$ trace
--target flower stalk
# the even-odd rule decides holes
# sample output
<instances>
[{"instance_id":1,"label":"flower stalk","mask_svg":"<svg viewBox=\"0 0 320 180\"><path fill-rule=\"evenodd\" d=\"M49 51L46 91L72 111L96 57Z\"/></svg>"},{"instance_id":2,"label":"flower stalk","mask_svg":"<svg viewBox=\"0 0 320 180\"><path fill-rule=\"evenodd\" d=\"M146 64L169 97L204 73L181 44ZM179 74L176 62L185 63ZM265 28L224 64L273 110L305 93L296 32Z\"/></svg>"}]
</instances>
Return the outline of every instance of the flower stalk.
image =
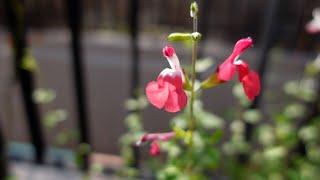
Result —
<instances>
[{"instance_id":1,"label":"flower stalk","mask_svg":"<svg viewBox=\"0 0 320 180\"><path fill-rule=\"evenodd\" d=\"M198 42L200 38L197 37L199 36L194 36L193 39L192 44L193 42L192 49L192 60L191 83L191 88L190 107L190 113L189 128L192 132L196 127L196 122L194 116L194 108L195 92L195 88L196 72L195 68L196 66L197 54ZM196 2L194 1L191 5L190 10L190 14L193 20L193 33L191 34L199 34L197 31L197 25L198 27L197 21L198 7Z\"/></svg>"}]
</instances>

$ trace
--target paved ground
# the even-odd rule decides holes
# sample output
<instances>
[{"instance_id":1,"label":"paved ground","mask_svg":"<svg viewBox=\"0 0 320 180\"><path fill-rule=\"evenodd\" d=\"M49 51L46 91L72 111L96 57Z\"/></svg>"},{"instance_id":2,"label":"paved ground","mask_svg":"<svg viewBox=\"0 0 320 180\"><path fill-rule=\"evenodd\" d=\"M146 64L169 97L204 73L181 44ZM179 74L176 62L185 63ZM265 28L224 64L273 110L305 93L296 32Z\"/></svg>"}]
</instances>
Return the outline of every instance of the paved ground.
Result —
<instances>
[{"instance_id":1,"label":"paved ground","mask_svg":"<svg viewBox=\"0 0 320 180\"><path fill-rule=\"evenodd\" d=\"M69 169L58 168L51 166L45 165L41 165L41 166L29 163L23 162L12 162L11 165L12 176L17 180L81 180L85 179L86 176L81 172L75 169L73 169L67 168ZM111 180L120 179L113 176L110 176L102 174L92 174L86 179L95 180Z\"/></svg>"}]
</instances>

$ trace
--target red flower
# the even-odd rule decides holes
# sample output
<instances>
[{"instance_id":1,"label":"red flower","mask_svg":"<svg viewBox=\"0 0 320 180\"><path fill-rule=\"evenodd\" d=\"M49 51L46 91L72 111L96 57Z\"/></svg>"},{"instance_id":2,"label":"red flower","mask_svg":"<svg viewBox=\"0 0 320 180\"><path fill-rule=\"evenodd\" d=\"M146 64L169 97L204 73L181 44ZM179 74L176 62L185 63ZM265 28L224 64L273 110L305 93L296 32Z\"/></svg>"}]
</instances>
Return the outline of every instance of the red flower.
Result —
<instances>
[{"instance_id":1,"label":"red flower","mask_svg":"<svg viewBox=\"0 0 320 180\"><path fill-rule=\"evenodd\" d=\"M307 32L313 34L320 33L320 8L317 8L313 10L313 18L308 24L307 22L306 28L305 26Z\"/></svg>"},{"instance_id":2,"label":"red flower","mask_svg":"<svg viewBox=\"0 0 320 180\"><path fill-rule=\"evenodd\" d=\"M153 141L151 144L149 152L150 155L155 156L159 155L160 153L160 146L158 142L157 141Z\"/></svg>"},{"instance_id":3,"label":"red flower","mask_svg":"<svg viewBox=\"0 0 320 180\"><path fill-rule=\"evenodd\" d=\"M143 135L139 141L137 141L136 145L140 146L143 143L150 141L167 141L174 137L175 137L175 133L173 132L169 132L165 133L148 133Z\"/></svg>"},{"instance_id":4,"label":"red flower","mask_svg":"<svg viewBox=\"0 0 320 180\"><path fill-rule=\"evenodd\" d=\"M236 65L239 75L239 80L242 84L246 95L248 98L248 99L252 101L255 97L259 95L260 91L260 80L259 75L255 72L249 69L249 65L240 60L239 59L236 63Z\"/></svg>"},{"instance_id":5,"label":"red flower","mask_svg":"<svg viewBox=\"0 0 320 180\"><path fill-rule=\"evenodd\" d=\"M167 59L169 63L171 68L165 68L159 75L156 81L152 81L147 84L146 90L146 94L149 102L155 106L160 109L164 108L167 112L177 112L181 110L186 106L187 102L187 98L186 94L183 89L184 77L181 66L180 65L179 60L175 52L174 48L170 47L171 46L166 46L163 50L163 54Z\"/></svg>"},{"instance_id":6,"label":"red flower","mask_svg":"<svg viewBox=\"0 0 320 180\"><path fill-rule=\"evenodd\" d=\"M136 145L139 146L143 143L150 141L151 141L151 143L149 151L150 155L155 156L160 154L160 148L159 141L167 141L175 137L175 133L173 132L168 132L166 133L156 133L144 134L139 141L136 142Z\"/></svg>"},{"instance_id":7,"label":"red flower","mask_svg":"<svg viewBox=\"0 0 320 180\"><path fill-rule=\"evenodd\" d=\"M218 78L221 81L230 81L233 77L236 71L236 65L234 64L235 62L244 51L248 48L252 46L252 39L250 38L244 38L246 39L242 39L237 42L231 55L220 65L219 66L217 70Z\"/></svg>"},{"instance_id":8,"label":"red flower","mask_svg":"<svg viewBox=\"0 0 320 180\"><path fill-rule=\"evenodd\" d=\"M239 60L239 56L248 48L252 46L253 43L251 38L243 38L245 39L240 39L236 44L232 53L221 65L219 65L216 71L218 81L221 83L223 82L230 81L233 77L237 71L239 75L239 80L242 84L245 92L249 100L253 100L260 92L260 81L259 77L257 73L251 70L247 64L241 60Z\"/></svg>"}]
</instances>

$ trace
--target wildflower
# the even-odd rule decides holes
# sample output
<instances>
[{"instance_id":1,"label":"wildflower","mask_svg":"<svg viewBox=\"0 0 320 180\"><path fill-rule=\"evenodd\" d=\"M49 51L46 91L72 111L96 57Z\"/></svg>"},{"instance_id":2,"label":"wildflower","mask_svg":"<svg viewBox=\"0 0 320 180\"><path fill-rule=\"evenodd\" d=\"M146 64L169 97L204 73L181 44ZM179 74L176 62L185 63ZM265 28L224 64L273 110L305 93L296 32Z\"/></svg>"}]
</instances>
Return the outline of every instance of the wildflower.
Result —
<instances>
[{"instance_id":1,"label":"wildflower","mask_svg":"<svg viewBox=\"0 0 320 180\"><path fill-rule=\"evenodd\" d=\"M156 156L160 154L160 146L158 142L157 141L153 141L150 146L149 154L153 156Z\"/></svg>"},{"instance_id":2,"label":"wildflower","mask_svg":"<svg viewBox=\"0 0 320 180\"><path fill-rule=\"evenodd\" d=\"M159 75L156 81L152 81L147 84L146 89L146 94L149 102L155 106L160 109L164 109L169 112L177 112L181 110L186 106L187 102L187 97L185 92L183 89L183 84L185 80L183 72L178 58L173 47L167 46L163 49L163 54L169 62L170 68L165 68Z\"/></svg>"},{"instance_id":3,"label":"wildflower","mask_svg":"<svg viewBox=\"0 0 320 180\"><path fill-rule=\"evenodd\" d=\"M230 81L233 77L236 71L236 64L235 64L241 54L248 48L252 46L252 39L250 38L244 38L246 39L242 39L237 42L232 53L222 64L218 66L217 71L217 78L221 81Z\"/></svg>"},{"instance_id":4,"label":"wildflower","mask_svg":"<svg viewBox=\"0 0 320 180\"><path fill-rule=\"evenodd\" d=\"M136 145L139 146L143 143L150 141L151 143L149 151L150 155L154 156L159 155L161 150L160 149L159 141L167 141L175 137L176 136L175 132L167 132L165 133L151 133L143 135L140 140L136 142Z\"/></svg>"},{"instance_id":5,"label":"wildflower","mask_svg":"<svg viewBox=\"0 0 320 180\"><path fill-rule=\"evenodd\" d=\"M236 66L239 74L239 81L242 83L244 91L249 100L251 100L252 101L255 97L259 95L260 91L260 79L258 74L250 69L248 64L244 63L241 59L236 62Z\"/></svg>"},{"instance_id":6,"label":"wildflower","mask_svg":"<svg viewBox=\"0 0 320 180\"><path fill-rule=\"evenodd\" d=\"M232 53L221 65L219 65L215 73L202 83L202 88L209 88L217 85L231 80L234 76L237 71L239 75L239 81L242 83L245 93L249 100L253 100L260 92L260 79L258 74L250 69L248 64L239 59L240 55L247 49L252 46L253 43L251 38L245 38L241 39L236 43Z\"/></svg>"},{"instance_id":7,"label":"wildflower","mask_svg":"<svg viewBox=\"0 0 320 180\"><path fill-rule=\"evenodd\" d=\"M313 10L313 19L308 23L307 23L306 27L306 31L312 34L319 33L320 31L320 8L317 8Z\"/></svg>"}]
</instances>

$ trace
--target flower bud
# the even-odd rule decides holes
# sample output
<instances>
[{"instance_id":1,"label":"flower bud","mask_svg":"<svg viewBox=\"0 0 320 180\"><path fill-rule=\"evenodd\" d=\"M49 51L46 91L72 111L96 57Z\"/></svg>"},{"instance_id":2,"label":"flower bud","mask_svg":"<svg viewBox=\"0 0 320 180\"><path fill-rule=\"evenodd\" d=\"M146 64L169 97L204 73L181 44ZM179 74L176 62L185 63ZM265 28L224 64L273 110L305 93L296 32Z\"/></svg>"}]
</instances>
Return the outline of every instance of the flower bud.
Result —
<instances>
[{"instance_id":1,"label":"flower bud","mask_svg":"<svg viewBox=\"0 0 320 180\"><path fill-rule=\"evenodd\" d=\"M192 39L195 41L199 41L201 39L202 35L198 32L194 32L190 35L192 35Z\"/></svg>"},{"instance_id":2,"label":"flower bud","mask_svg":"<svg viewBox=\"0 0 320 180\"><path fill-rule=\"evenodd\" d=\"M198 11L198 4L194 1L195 2L191 3L190 8L190 16L193 18L197 17L199 9Z\"/></svg>"},{"instance_id":3,"label":"flower bud","mask_svg":"<svg viewBox=\"0 0 320 180\"><path fill-rule=\"evenodd\" d=\"M168 40L171 41L186 41L191 40L193 39L193 35L189 33L172 33L168 36Z\"/></svg>"}]
</instances>

